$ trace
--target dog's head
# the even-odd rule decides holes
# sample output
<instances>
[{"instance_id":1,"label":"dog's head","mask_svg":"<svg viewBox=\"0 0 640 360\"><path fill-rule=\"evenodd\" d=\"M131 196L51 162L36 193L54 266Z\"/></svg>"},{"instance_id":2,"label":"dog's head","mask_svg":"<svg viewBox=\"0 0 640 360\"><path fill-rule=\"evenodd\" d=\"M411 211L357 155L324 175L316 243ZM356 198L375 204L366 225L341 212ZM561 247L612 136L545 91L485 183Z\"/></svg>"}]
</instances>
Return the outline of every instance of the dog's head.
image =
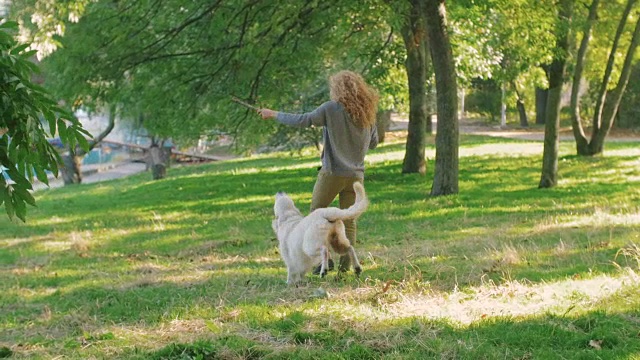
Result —
<instances>
[{"instance_id":1,"label":"dog's head","mask_svg":"<svg viewBox=\"0 0 640 360\"><path fill-rule=\"evenodd\" d=\"M279 224L286 220L292 216L301 215L300 211L295 207L295 205L291 199L286 193L282 192L278 192L275 196L274 211L275 218L272 222L272 228L277 234L278 230Z\"/></svg>"}]
</instances>

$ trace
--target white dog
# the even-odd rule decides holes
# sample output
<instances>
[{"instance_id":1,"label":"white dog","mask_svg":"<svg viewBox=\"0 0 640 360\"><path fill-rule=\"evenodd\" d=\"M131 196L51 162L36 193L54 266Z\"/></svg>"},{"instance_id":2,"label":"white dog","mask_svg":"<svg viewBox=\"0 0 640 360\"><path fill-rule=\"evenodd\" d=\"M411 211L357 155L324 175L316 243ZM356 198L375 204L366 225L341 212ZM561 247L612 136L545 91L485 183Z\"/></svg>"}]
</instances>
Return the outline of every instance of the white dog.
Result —
<instances>
[{"instance_id":1,"label":"white dog","mask_svg":"<svg viewBox=\"0 0 640 360\"><path fill-rule=\"evenodd\" d=\"M287 284L292 285L300 281L305 274L320 262L321 266L320 271L321 276L325 276L327 272L329 256L329 246L340 255L349 254L357 276L361 273L361 268L354 250L346 236L343 220L355 219L365 211L368 205L363 185L355 181L354 186L356 197L355 204L347 209L341 209L333 207L316 209L305 218L296 207L291 199L283 192L277 192L275 200L274 211L276 218L271 224L278 239L280 252L288 271Z\"/></svg>"}]
</instances>

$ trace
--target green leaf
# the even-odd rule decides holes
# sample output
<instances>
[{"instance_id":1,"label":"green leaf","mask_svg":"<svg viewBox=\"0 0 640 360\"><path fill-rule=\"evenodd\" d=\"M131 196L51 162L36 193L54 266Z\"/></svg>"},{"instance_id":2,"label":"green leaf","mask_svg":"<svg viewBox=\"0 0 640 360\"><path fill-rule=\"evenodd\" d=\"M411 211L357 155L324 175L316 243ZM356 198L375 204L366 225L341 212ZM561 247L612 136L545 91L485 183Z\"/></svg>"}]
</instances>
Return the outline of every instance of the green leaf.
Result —
<instances>
[{"instance_id":1,"label":"green leaf","mask_svg":"<svg viewBox=\"0 0 640 360\"><path fill-rule=\"evenodd\" d=\"M80 133L84 135L85 135L86 138L93 139L93 135L85 129L81 127L77 127L76 130Z\"/></svg>"},{"instance_id":2,"label":"green leaf","mask_svg":"<svg viewBox=\"0 0 640 360\"><path fill-rule=\"evenodd\" d=\"M30 46L30 44L23 44L18 46L12 50L11 50L10 54L15 56L16 55L20 54L22 52Z\"/></svg>"},{"instance_id":3,"label":"green leaf","mask_svg":"<svg viewBox=\"0 0 640 360\"><path fill-rule=\"evenodd\" d=\"M56 116L51 111L44 109L46 110L42 110L42 114L49 124L49 132L51 136L55 136L56 134Z\"/></svg>"},{"instance_id":4,"label":"green leaf","mask_svg":"<svg viewBox=\"0 0 640 360\"><path fill-rule=\"evenodd\" d=\"M0 44L8 44L6 45L12 46L15 42L15 41L12 36L3 31L0 31Z\"/></svg>"},{"instance_id":5,"label":"green leaf","mask_svg":"<svg viewBox=\"0 0 640 360\"><path fill-rule=\"evenodd\" d=\"M30 71L34 73L39 74L41 71L40 67L36 64L30 61L25 61L24 64ZM28 52L24 54L23 55L23 56L27 56L28 53L30 57L31 56L33 56L29 54L32 52ZM33 86L29 86L33 89L35 88Z\"/></svg>"},{"instance_id":6,"label":"green leaf","mask_svg":"<svg viewBox=\"0 0 640 360\"><path fill-rule=\"evenodd\" d=\"M58 165L62 160L59 153L56 150L53 146L47 143L45 146L46 146L47 152L50 156L52 158L56 160L54 161L53 161L49 164L49 168L55 177L57 177L59 172Z\"/></svg>"},{"instance_id":7,"label":"green leaf","mask_svg":"<svg viewBox=\"0 0 640 360\"><path fill-rule=\"evenodd\" d=\"M41 94L43 99L46 99L45 94L47 94L47 93L46 89L36 84L30 82L29 87L34 90L39 94ZM53 105L56 103L48 99L48 103L49 103ZM45 110L49 110L53 111L55 110L51 107L52 108L48 108Z\"/></svg>"},{"instance_id":8,"label":"green leaf","mask_svg":"<svg viewBox=\"0 0 640 360\"><path fill-rule=\"evenodd\" d=\"M60 119L58 119L57 124L58 128L58 132L60 139L64 142L68 142L68 137L66 124L65 124L64 120Z\"/></svg>"},{"instance_id":9,"label":"green leaf","mask_svg":"<svg viewBox=\"0 0 640 360\"><path fill-rule=\"evenodd\" d=\"M31 51L24 52L24 53L20 55L23 59L28 59L36 55L38 51L36 50L29 50ZM40 68L35 64L30 61L26 61L25 64L31 64L35 66L36 71Z\"/></svg>"},{"instance_id":10,"label":"green leaf","mask_svg":"<svg viewBox=\"0 0 640 360\"><path fill-rule=\"evenodd\" d=\"M9 218L12 219L15 215L15 211L12 199L12 197L9 191L9 187L5 187L2 192L3 192L5 199L5 210Z\"/></svg>"},{"instance_id":11,"label":"green leaf","mask_svg":"<svg viewBox=\"0 0 640 360\"><path fill-rule=\"evenodd\" d=\"M36 203L34 198L30 192L24 189L16 189L15 194L17 195L27 203L35 207Z\"/></svg>"},{"instance_id":12,"label":"green leaf","mask_svg":"<svg viewBox=\"0 0 640 360\"><path fill-rule=\"evenodd\" d=\"M22 80L18 77L14 75L12 76L10 76L6 81L6 83L19 82Z\"/></svg>"},{"instance_id":13,"label":"green leaf","mask_svg":"<svg viewBox=\"0 0 640 360\"><path fill-rule=\"evenodd\" d=\"M5 178L4 178L2 169L0 167L0 205L1 205L6 201L8 200L7 193L5 193L4 189L6 189L6 183Z\"/></svg>"},{"instance_id":14,"label":"green leaf","mask_svg":"<svg viewBox=\"0 0 640 360\"><path fill-rule=\"evenodd\" d=\"M48 110L43 110L43 115L48 122L49 124L49 132L51 136L55 136L56 132L56 118L53 112L52 112Z\"/></svg>"},{"instance_id":15,"label":"green leaf","mask_svg":"<svg viewBox=\"0 0 640 360\"><path fill-rule=\"evenodd\" d=\"M75 136L79 144L83 150L88 151L89 149L89 143L85 137L81 132L75 132ZM75 127L74 130L76 130Z\"/></svg>"},{"instance_id":16,"label":"green leaf","mask_svg":"<svg viewBox=\"0 0 640 360\"><path fill-rule=\"evenodd\" d=\"M25 188L31 188L31 185L27 179L19 172L14 168L8 168L7 173L8 173L10 178L15 182L14 187Z\"/></svg>"},{"instance_id":17,"label":"green leaf","mask_svg":"<svg viewBox=\"0 0 640 360\"><path fill-rule=\"evenodd\" d=\"M1 24L0 25L0 29L4 29L17 30L19 29L19 26L17 22L13 21L8 21Z\"/></svg>"},{"instance_id":18,"label":"green leaf","mask_svg":"<svg viewBox=\"0 0 640 360\"><path fill-rule=\"evenodd\" d=\"M46 172L42 166L36 163L35 165L34 163L34 169L36 176L37 179L43 183L47 185L49 185L48 181L48 177Z\"/></svg>"},{"instance_id":19,"label":"green leaf","mask_svg":"<svg viewBox=\"0 0 640 360\"><path fill-rule=\"evenodd\" d=\"M18 201L15 196L14 198L15 202L14 204L15 208L15 215L24 222L26 222L26 215L27 211L25 203L22 201Z\"/></svg>"}]
</instances>

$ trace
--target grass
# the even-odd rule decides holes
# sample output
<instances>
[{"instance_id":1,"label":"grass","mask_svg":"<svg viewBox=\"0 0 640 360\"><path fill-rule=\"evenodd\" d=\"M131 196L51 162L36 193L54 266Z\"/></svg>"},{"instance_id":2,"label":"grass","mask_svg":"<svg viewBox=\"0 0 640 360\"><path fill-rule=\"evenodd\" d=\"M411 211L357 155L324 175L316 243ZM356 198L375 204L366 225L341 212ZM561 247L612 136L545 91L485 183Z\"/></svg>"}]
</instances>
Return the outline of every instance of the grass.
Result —
<instances>
[{"instance_id":1,"label":"grass","mask_svg":"<svg viewBox=\"0 0 640 360\"><path fill-rule=\"evenodd\" d=\"M0 216L0 355L17 358L228 359L497 359L640 359L640 142L608 143L606 157L576 158L571 143L561 143L560 185L553 189L537 189L541 165L542 143L464 135L460 149L460 195L429 198L432 176L401 175L404 146L400 138L370 153L366 186L372 205L360 220L357 251L365 269L361 277L336 278L334 272L324 279L310 275L299 288L285 287L286 274L270 225L274 192L286 190L303 211L308 210L318 162L316 154L275 154L196 166L172 168L165 180L151 182L149 173L102 183L37 192L38 208L30 209L27 224L15 224ZM434 157L433 138L426 149L430 168Z\"/></svg>"}]
</instances>

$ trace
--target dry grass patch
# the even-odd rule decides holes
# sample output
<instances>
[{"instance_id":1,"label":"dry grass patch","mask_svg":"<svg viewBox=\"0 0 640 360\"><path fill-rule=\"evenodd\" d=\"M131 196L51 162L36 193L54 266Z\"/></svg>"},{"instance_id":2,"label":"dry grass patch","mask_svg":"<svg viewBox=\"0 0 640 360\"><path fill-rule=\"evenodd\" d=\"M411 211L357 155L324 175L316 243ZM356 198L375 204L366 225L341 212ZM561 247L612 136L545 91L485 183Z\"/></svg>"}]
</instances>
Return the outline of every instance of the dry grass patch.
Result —
<instances>
[{"instance_id":1,"label":"dry grass patch","mask_svg":"<svg viewBox=\"0 0 640 360\"><path fill-rule=\"evenodd\" d=\"M347 305L346 313L359 314L359 318L369 318L373 315L375 319L396 319L417 316L432 319L446 319L464 324L468 324L490 317L517 316L527 316L551 312L562 314L576 305L587 309L592 305L626 287L640 284L640 275L630 269L626 269L620 276L595 276L589 279L569 279L552 283L536 284L512 280L499 285L489 281L481 286L451 293L429 292L418 293L406 291L407 284L390 284L384 293L386 302L379 301L381 311L372 312L372 308L359 305ZM371 303L371 299L378 298L387 285L380 288L372 288L367 291L361 289L357 291L359 296L342 295L353 303Z\"/></svg>"}]
</instances>

